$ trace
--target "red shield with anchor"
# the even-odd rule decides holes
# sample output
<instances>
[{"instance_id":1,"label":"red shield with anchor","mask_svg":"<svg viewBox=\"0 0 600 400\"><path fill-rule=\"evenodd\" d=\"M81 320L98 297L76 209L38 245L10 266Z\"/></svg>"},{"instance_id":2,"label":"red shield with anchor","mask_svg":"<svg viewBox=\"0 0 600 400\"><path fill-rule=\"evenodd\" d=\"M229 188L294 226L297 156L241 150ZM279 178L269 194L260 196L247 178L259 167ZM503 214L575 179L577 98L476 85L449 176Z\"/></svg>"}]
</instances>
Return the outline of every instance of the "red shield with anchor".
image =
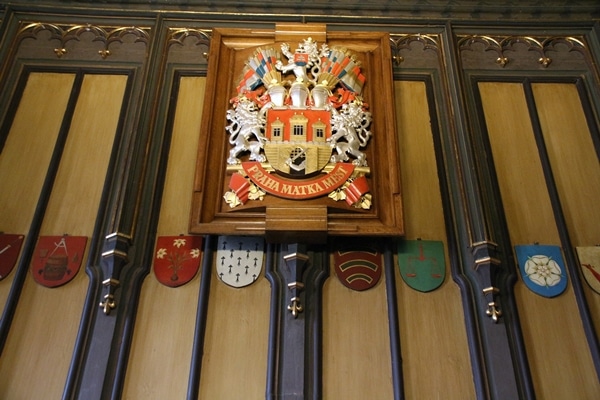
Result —
<instances>
[{"instance_id":1,"label":"red shield with anchor","mask_svg":"<svg viewBox=\"0 0 600 400\"><path fill-rule=\"evenodd\" d=\"M83 236L40 236L31 262L31 272L36 282L47 287L57 287L65 284L73 279L79 271L83 258L87 241L87 237Z\"/></svg>"}]
</instances>

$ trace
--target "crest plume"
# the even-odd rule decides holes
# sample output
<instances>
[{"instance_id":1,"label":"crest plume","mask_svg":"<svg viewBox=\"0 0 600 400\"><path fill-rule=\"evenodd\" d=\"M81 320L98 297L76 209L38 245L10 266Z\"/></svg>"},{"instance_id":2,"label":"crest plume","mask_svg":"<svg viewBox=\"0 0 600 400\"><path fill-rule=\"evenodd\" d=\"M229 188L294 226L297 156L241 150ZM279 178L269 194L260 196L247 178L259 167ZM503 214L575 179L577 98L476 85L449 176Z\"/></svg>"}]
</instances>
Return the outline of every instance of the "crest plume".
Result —
<instances>
[{"instance_id":1,"label":"crest plume","mask_svg":"<svg viewBox=\"0 0 600 400\"><path fill-rule=\"evenodd\" d=\"M276 70L276 63L281 56L280 53L272 48L265 48L267 49L258 48L252 56L248 58L246 65L243 71L243 76L238 88L238 94L246 90L254 90L263 83L267 88L275 79L279 83L281 80L281 73Z\"/></svg>"}]
</instances>

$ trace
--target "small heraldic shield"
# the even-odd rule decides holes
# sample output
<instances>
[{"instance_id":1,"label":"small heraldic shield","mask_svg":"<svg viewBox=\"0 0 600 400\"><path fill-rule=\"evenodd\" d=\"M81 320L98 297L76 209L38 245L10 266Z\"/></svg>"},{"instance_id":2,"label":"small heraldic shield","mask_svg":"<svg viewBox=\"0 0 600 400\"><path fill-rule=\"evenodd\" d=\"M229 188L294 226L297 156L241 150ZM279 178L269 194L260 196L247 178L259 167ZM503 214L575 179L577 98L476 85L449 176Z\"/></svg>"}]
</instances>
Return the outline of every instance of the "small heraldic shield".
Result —
<instances>
[{"instance_id":1,"label":"small heraldic shield","mask_svg":"<svg viewBox=\"0 0 600 400\"><path fill-rule=\"evenodd\" d=\"M438 288L443 282L445 278L445 263L443 242L439 241L417 240L407 240L399 242L398 259L399 267L402 278L409 287L421 292L428 292Z\"/></svg>"},{"instance_id":2,"label":"small heraldic shield","mask_svg":"<svg viewBox=\"0 0 600 400\"><path fill-rule=\"evenodd\" d=\"M382 272L383 259L382 254L376 246L371 246L367 244L347 243L334 252L334 258L335 272L338 278L343 285L353 290L362 291L372 288L379 282Z\"/></svg>"},{"instance_id":3,"label":"small heraldic shield","mask_svg":"<svg viewBox=\"0 0 600 400\"><path fill-rule=\"evenodd\" d=\"M576 248L582 273L587 283L595 292L600 294L600 246L587 246Z\"/></svg>"},{"instance_id":4,"label":"small heraldic shield","mask_svg":"<svg viewBox=\"0 0 600 400\"><path fill-rule=\"evenodd\" d=\"M158 281L164 285L171 287L177 287L185 284L192 280L199 269L203 236L162 236L157 238L156 249L154 261L154 272Z\"/></svg>"},{"instance_id":5,"label":"small heraldic shield","mask_svg":"<svg viewBox=\"0 0 600 400\"><path fill-rule=\"evenodd\" d=\"M220 236L218 240L217 250L216 269L218 277L226 284L233 287L238 288L250 285L257 280L261 272L264 255L264 239L260 237L232 236Z\"/></svg>"},{"instance_id":6,"label":"small heraldic shield","mask_svg":"<svg viewBox=\"0 0 600 400\"><path fill-rule=\"evenodd\" d=\"M66 236L40 236L32 258L31 267L31 272L36 282L44 286L52 288L60 286L72 280L76 275L80 268L84 254L87 241L87 237L83 236Z\"/></svg>"},{"instance_id":7,"label":"small heraldic shield","mask_svg":"<svg viewBox=\"0 0 600 400\"><path fill-rule=\"evenodd\" d=\"M6 277L11 272L15 265L19 255L22 243L24 239L24 235L16 234L2 234L0 236L0 280Z\"/></svg>"},{"instance_id":8,"label":"small heraldic shield","mask_svg":"<svg viewBox=\"0 0 600 400\"><path fill-rule=\"evenodd\" d=\"M515 250L523 281L528 288L535 293L548 298L557 296L564 292L567 286L567 276L565 270L565 266L560 247L553 245L516 245Z\"/></svg>"}]
</instances>

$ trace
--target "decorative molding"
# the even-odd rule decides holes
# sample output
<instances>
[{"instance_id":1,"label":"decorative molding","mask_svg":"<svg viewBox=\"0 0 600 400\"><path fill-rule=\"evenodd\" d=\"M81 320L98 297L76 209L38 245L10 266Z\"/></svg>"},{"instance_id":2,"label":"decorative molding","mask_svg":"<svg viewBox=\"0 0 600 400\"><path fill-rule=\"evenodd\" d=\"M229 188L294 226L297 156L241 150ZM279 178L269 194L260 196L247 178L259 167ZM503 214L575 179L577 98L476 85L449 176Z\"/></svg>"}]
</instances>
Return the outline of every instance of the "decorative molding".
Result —
<instances>
[{"instance_id":1,"label":"decorative molding","mask_svg":"<svg viewBox=\"0 0 600 400\"><path fill-rule=\"evenodd\" d=\"M423 43L424 47L423 50L432 50L439 54L440 50L439 39L438 35L422 34L418 33L416 34L390 34L390 42L392 53L392 60L395 66L399 66L404 61L404 57L400 54L402 49L409 49L413 42L418 42Z\"/></svg>"},{"instance_id":2,"label":"decorative molding","mask_svg":"<svg viewBox=\"0 0 600 400\"><path fill-rule=\"evenodd\" d=\"M116 308L117 304L115 300L115 293L116 289L120 284L120 275L123 268L129 261L128 251L130 246L131 240L131 236L118 232L105 236L104 250L102 253L102 261L103 271L105 278L102 283L105 288L103 299L99 304L105 315L109 315L112 310Z\"/></svg>"},{"instance_id":3,"label":"decorative molding","mask_svg":"<svg viewBox=\"0 0 600 400\"><path fill-rule=\"evenodd\" d=\"M488 308L486 311L486 315L492 318L493 323L497 323L499 319L502 315L502 311L500 310L498 305L494 297L500 293L499 289L495 287L490 286L482 290L484 295L488 301Z\"/></svg>"},{"instance_id":4,"label":"decorative molding","mask_svg":"<svg viewBox=\"0 0 600 400\"><path fill-rule=\"evenodd\" d=\"M485 315L491 318L494 323L498 323L499 319L502 315L500 308L499 301L500 290L498 288L499 284L495 270L500 267L501 263L500 259L496 257L497 249L498 245L490 240L486 240L471 244L471 250L474 257L474 264L473 269L477 274L477 279L483 287L482 292L485 298L487 307L484 311Z\"/></svg>"},{"instance_id":5,"label":"decorative molding","mask_svg":"<svg viewBox=\"0 0 600 400\"><path fill-rule=\"evenodd\" d=\"M556 51L555 45L560 43L567 45L567 51L578 51L585 53L587 49L584 39L581 37L567 36L563 37L555 36L542 37L522 36L508 36L498 37L483 35L457 35L457 44L459 51L474 50L473 45L478 44L484 44L484 51L494 51L497 55L495 62L501 67L505 67L511 60L505 53L514 49L514 45L520 43L526 45L529 51L533 51L538 53L539 57L537 62L546 69L552 63L552 59L548 54L549 51Z\"/></svg>"},{"instance_id":6,"label":"decorative molding","mask_svg":"<svg viewBox=\"0 0 600 400\"><path fill-rule=\"evenodd\" d=\"M293 280L287 284L288 287L291 292L290 304L287 306L287 310L290 311L293 317L297 318L299 313L303 312L304 309L301 303L300 292L304 290L305 284L301 281L306 264L309 260L308 255L294 252L283 256L285 264L290 271Z\"/></svg>"},{"instance_id":7,"label":"decorative molding","mask_svg":"<svg viewBox=\"0 0 600 400\"><path fill-rule=\"evenodd\" d=\"M293 399L310 398L322 398L322 305L323 285L329 274L329 254L322 246L309 250L307 245L299 243L288 244L268 245L265 277L271 282L271 306L269 336L269 346L266 399L292 398L290 394L294 394Z\"/></svg>"},{"instance_id":8,"label":"decorative molding","mask_svg":"<svg viewBox=\"0 0 600 400\"><path fill-rule=\"evenodd\" d=\"M456 1L452 0L384 0L340 2L336 1L297 0L293 2L285 2L270 0L247 0L242 2L230 0L152 0L104 0L93 4L88 0L11 0L10 6L30 10L34 7L70 8L82 13L89 13L93 10L103 10L121 13L152 9L184 14L201 13L223 19L254 19L258 16L267 19L279 16L278 20L294 18L298 20L303 16L313 17L322 21L325 15L335 21L352 20L364 22L366 18L376 21L408 18L430 22L435 19L452 20L461 19L469 21L476 19L498 22L507 21L537 22L545 20L562 21L572 21L578 18L589 20L597 16L600 11L600 4L594 0L572 0L567 2L558 0L539 1L485 0Z\"/></svg>"},{"instance_id":9,"label":"decorative molding","mask_svg":"<svg viewBox=\"0 0 600 400\"><path fill-rule=\"evenodd\" d=\"M208 61L208 50L210 47L212 36L212 29L180 28L170 28L167 39L167 47L170 48L174 45L185 46L184 41L188 38L196 38L195 46L206 46L206 51L202 51L202 57Z\"/></svg>"},{"instance_id":10,"label":"decorative molding","mask_svg":"<svg viewBox=\"0 0 600 400\"><path fill-rule=\"evenodd\" d=\"M136 35L135 42L149 43L150 35L150 28L146 27L137 27L133 26L125 27L120 27L100 26L88 24L80 25L62 25L38 22L23 22L17 34L17 42L27 38L38 39L39 33L43 31L48 31L51 35L50 39L60 40L60 46L54 49L56 56L60 58L67 53L66 44L72 40L80 41L83 33L91 33L94 35L93 42L99 41L104 44L103 48L97 52L104 60L112 54L109 48L111 44L116 42L123 43L123 38L127 35Z\"/></svg>"}]
</instances>

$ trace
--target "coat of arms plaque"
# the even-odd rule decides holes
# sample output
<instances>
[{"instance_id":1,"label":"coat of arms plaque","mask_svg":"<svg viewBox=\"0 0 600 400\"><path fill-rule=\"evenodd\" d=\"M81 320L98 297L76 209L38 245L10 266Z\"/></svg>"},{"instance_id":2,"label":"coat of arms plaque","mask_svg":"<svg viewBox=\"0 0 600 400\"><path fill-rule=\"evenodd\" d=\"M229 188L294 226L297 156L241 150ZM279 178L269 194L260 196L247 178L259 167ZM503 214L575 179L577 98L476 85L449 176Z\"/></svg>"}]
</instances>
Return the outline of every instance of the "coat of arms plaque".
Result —
<instances>
[{"instance_id":1,"label":"coat of arms plaque","mask_svg":"<svg viewBox=\"0 0 600 400\"><path fill-rule=\"evenodd\" d=\"M323 25L302 24L298 25L277 25L274 32L253 32L246 30L214 30L209 57L209 83L206 93L190 230L195 233L224 234L266 234L269 241L299 240L322 241L329 235L402 235L403 231L393 100L393 86L389 38L383 33L328 33Z\"/></svg>"}]
</instances>

